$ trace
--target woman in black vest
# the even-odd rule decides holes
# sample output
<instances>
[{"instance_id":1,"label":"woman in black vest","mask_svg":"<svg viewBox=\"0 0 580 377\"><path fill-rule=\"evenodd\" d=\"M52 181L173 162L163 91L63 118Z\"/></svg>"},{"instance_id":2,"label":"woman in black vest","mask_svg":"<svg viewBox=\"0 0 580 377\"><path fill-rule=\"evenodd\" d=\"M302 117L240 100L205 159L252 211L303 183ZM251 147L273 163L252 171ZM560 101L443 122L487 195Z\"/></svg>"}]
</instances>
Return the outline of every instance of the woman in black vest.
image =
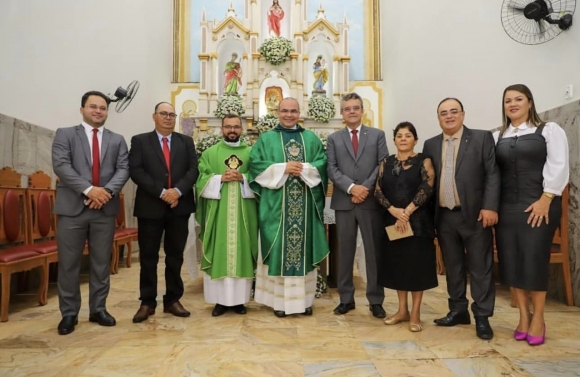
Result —
<instances>
[{"instance_id":1,"label":"woman in black vest","mask_svg":"<svg viewBox=\"0 0 580 377\"><path fill-rule=\"evenodd\" d=\"M526 340L531 345L544 344L546 328L544 320L544 309L548 282L550 251L554 234L560 222L561 214L561 195L569 180L568 145L566 135L562 128L553 122L543 122L538 116L531 91L524 85L518 84L505 88L503 96L503 127L494 134L496 142L496 159L501 172L501 197L499 221L496 227L496 235L500 274L503 283L509 286L516 298L520 313L520 321L514 332L515 340ZM533 307L533 316L529 313L528 299L530 295Z\"/></svg>"}]
</instances>

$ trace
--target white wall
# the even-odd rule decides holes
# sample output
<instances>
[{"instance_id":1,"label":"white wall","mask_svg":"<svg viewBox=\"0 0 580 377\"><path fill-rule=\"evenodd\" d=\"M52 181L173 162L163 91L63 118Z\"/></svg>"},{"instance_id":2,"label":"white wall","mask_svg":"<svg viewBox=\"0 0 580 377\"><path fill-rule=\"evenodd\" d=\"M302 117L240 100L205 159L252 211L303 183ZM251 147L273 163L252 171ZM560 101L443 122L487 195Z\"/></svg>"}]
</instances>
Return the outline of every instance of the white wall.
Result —
<instances>
[{"instance_id":1,"label":"white wall","mask_svg":"<svg viewBox=\"0 0 580 377\"><path fill-rule=\"evenodd\" d=\"M449 96L458 98L463 102L466 112L465 124L471 128L490 129L501 125L501 96L506 86L517 83L523 83L529 86L534 94L538 111L547 110L580 99L580 8L576 13L574 26L551 41L540 45L529 46L516 43L504 33L500 18L502 0L415 0L409 1L385 0L381 2L382 21L383 71L385 94L384 99L385 129L389 140L392 130L398 122L408 120L416 125L421 140L416 150L422 150L422 141L440 132L436 116L436 107L440 100ZM570 101L563 98L566 84L574 84L574 96Z\"/></svg>"},{"instance_id":2,"label":"white wall","mask_svg":"<svg viewBox=\"0 0 580 377\"><path fill-rule=\"evenodd\" d=\"M0 0L0 113L51 129L78 124L81 119L79 112L81 95L88 90L99 90L105 93L113 93L118 86L125 86L135 79L140 81L140 91L124 113L118 114L111 109L106 127L122 134L128 139L134 134L153 129L152 115L154 105L161 101L169 101L172 59L172 14L173 2L168 0L64 0L52 1L30 0Z\"/></svg>"}]
</instances>

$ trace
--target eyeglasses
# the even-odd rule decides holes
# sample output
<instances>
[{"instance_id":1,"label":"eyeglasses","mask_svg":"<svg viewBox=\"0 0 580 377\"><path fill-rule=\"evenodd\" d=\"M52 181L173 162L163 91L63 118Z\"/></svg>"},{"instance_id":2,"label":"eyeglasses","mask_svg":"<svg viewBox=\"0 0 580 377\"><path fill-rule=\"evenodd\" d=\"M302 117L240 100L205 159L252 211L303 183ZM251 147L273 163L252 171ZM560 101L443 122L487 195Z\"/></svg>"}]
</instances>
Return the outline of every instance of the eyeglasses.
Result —
<instances>
[{"instance_id":1,"label":"eyeglasses","mask_svg":"<svg viewBox=\"0 0 580 377\"><path fill-rule=\"evenodd\" d=\"M346 107L342 109L343 112L358 111L362 109L362 107L360 106L355 106L351 107Z\"/></svg>"},{"instance_id":2,"label":"eyeglasses","mask_svg":"<svg viewBox=\"0 0 580 377\"><path fill-rule=\"evenodd\" d=\"M233 126L228 125L226 126L222 126L224 130L228 130L229 131L234 130L236 131L241 130L242 127L237 125Z\"/></svg>"},{"instance_id":3,"label":"eyeglasses","mask_svg":"<svg viewBox=\"0 0 580 377\"><path fill-rule=\"evenodd\" d=\"M299 113L299 110L293 109L282 109L278 111L283 114L290 114L294 115Z\"/></svg>"},{"instance_id":4,"label":"eyeglasses","mask_svg":"<svg viewBox=\"0 0 580 377\"><path fill-rule=\"evenodd\" d=\"M172 113L162 112L158 112L159 115L164 118L176 119L177 115L178 114Z\"/></svg>"},{"instance_id":5,"label":"eyeglasses","mask_svg":"<svg viewBox=\"0 0 580 377\"><path fill-rule=\"evenodd\" d=\"M441 117L445 117L449 115L455 116L462 112L464 112L458 109L452 109L448 111L443 111L439 113L440 118Z\"/></svg>"}]
</instances>

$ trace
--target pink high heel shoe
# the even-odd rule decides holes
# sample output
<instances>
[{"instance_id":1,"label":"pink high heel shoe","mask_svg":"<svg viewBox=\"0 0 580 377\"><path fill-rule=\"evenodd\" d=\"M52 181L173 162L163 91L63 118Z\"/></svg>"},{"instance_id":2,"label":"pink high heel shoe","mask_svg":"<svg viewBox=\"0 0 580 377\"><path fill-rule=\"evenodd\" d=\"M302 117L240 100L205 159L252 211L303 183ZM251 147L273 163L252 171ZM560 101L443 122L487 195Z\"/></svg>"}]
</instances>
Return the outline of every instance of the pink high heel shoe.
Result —
<instances>
[{"instance_id":1,"label":"pink high heel shoe","mask_svg":"<svg viewBox=\"0 0 580 377\"><path fill-rule=\"evenodd\" d=\"M517 330L518 329L514 330L514 339L518 341L522 341L527 340L528 334L527 332L523 332L519 331Z\"/></svg>"},{"instance_id":2,"label":"pink high heel shoe","mask_svg":"<svg viewBox=\"0 0 580 377\"><path fill-rule=\"evenodd\" d=\"M543 344L545 342L546 326L544 323L543 334L542 336L533 336L528 334L526 338L527 341L529 345L534 346Z\"/></svg>"}]
</instances>

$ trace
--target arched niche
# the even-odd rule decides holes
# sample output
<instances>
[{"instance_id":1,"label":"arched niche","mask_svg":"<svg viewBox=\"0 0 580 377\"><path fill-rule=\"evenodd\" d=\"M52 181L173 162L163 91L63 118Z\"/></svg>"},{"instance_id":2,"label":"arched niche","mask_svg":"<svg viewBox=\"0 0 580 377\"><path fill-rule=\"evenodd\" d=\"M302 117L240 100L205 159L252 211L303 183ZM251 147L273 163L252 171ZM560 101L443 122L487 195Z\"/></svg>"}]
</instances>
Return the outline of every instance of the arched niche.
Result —
<instances>
[{"instance_id":1,"label":"arched niche","mask_svg":"<svg viewBox=\"0 0 580 377\"><path fill-rule=\"evenodd\" d=\"M307 52L308 58L308 63L307 78L306 82L307 84L306 91L310 96L314 88L315 79L314 76L314 65L318 56L322 56L325 61L328 72L328 80L324 87L327 93L327 97L332 98L333 92L333 78L335 73L334 70L333 58L335 55L334 45L328 39L325 34L321 33L315 36L314 40L309 43Z\"/></svg>"},{"instance_id":2,"label":"arched niche","mask_svg":"<svg viewBox=\"0 0 580 377\"><path fill-rule=\"evenodd\" d=\"M219 43L217 48L218 58L218 65L216 75L217 92L220 97L224 92L225 78L224 72L227 63L232 60L232 54L237 54L236 61L240 63L242 75L242 85L237 94L243 95L246 90L246 81L244 77L244 74L246 70L245 63L246 60L242 58L246 53L244 43L233 33L228 33L223 40Z\"/></svg>"},{"instance_id":3,"label":"arched niche","mask_svg":"<svg viewBox=\"0 0 580 377\"><path fill-rule=\"evenodd\" d=\"M282 99L291 96L290 86L284 77L276 70L272 70L267 74L265 78L260 85L258 107L259 117L266 115L268 111L266 100L266 90L269 88L276 87L281 88L282 94Z\"/></svg>"}]
</instances>

